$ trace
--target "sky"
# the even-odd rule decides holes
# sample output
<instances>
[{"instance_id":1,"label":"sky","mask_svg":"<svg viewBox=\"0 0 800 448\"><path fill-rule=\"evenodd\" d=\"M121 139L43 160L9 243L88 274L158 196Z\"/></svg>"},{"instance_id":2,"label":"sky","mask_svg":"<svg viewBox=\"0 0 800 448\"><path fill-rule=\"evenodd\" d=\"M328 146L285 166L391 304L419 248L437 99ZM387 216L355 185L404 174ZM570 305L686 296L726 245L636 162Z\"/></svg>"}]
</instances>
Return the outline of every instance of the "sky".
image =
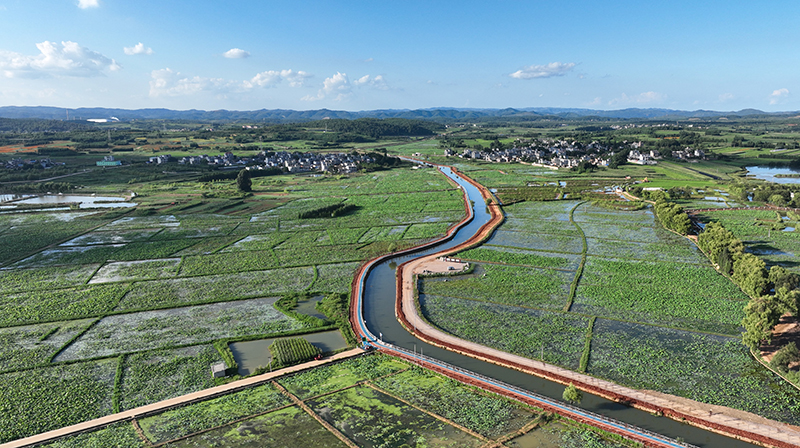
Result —
<instances>
[{"instance_id":1,"label":"sky","mask_svg":"<svg viewBox=\"0 0 800 448\"><path fill-rule=\"evenodd\" d=\"M800 111L800 34L797 30L800 2L779 0L767 2L691 1L654 2L611 0L514 1L430 0L379 1L167 0L0 0L0 106L32 106L238 110L277 109L311 110L323 108L354 111L379 109L553 107L611 110L633 107L728 111L752 108L768 111Z\"/></svg>"}]
</instances>

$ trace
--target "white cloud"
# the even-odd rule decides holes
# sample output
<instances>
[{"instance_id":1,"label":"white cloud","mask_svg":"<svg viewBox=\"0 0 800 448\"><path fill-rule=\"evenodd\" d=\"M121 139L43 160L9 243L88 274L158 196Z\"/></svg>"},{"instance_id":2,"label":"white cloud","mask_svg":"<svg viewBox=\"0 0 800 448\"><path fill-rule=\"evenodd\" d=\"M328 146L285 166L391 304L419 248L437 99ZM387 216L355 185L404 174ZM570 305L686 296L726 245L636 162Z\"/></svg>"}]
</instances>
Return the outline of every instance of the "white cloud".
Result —
<instances>
[{"instance_id":1,"label":"white cloud","mask_svg":"<svg viewBox=\"0 0 800 448\"><path fill-rule=\"evenodd\" d=\"M612 99L608 104L610 105L641 104L655 103L663 101L667 98L666 95L657 92L649 91L632 96L629 96L624 93L618 98Z\"/></svg>"},{"instance_id":2,"label":"white cloud","mask_svg":"<svg viewBox=\"0 0 800 448\"><path fill-rule=\"evenodd\" d=\"M291 87L300 87L304 85L306 80L312 77L309 73L302 71L294 71L290 69L277 71L272 70L259 73L250 80L248 81L244 81L243 84L246 88L251 88L256 86L261 87L272 87L284 80L288 81Z\"/></svg>"},{"instance_id":3,"label":"white cloud","mask_svg":"<svg viewBox=\"0 0 800 448\"><path fill-rule=\"evenodd\" d=\"M375 88L381 90L388 90L389 88L381 74L371 78L369 74L362 77L353 81L353 85L358 86L367 86Z\"/></svg>"},{"instance_id":4,"label":"white cloud","mask_svg":"<svg viewBox=\"0 0 800 448\"><path fill-rule=\"evenodd\" d=\"M373 62L374 60L375 59L371 57L366 59L365 58L364 62Z\"/></svg>"},{"instance_id":5,"label":"white cloud","mask_svg":"<svg viewBox=\"0 0 800 448\"><path fill-rule=\"evenodd\" d=\"M82 9L94 8L99 7L99 0L79 0L78 3L78 7Z\"/></svg>"},{"instance_id":6,"label":"white cloud","mask_svg":"<svg viewBox=\"0 0 800 448\"><path fill-rule=\"evenodd\" d=\"M239 59L248 58L250 55L250 53L244 50L237 48L233 48L223 53L224 58L235 59Z\"/></svg>"},{"instance_id":7,"label":"white cloud","mask_svg":"<svg viewBox=\"0 0 800 448\"><path fill-rule=\"evenodd\" d=\"M167 96L183 96L192 95L202 92L209 92L220 95L237 92L246 92L258 87L273 87L285 80L292 87L301 87L305 81L313 75L303 71L284 70L276 71L267 71L259 73L249 80L239 81L220 78L209 78L197 76L192 77L186 76L167 67L166 69L155 70L151 72L150 97Z\"/></svg>"},{"instance_id":8,"label":"white cloud","mask_svg":"<svg viewBox=\"0 0 800 448\"><path fill-rule=\"evenodd\" d=\"M236 89L236 83L219 78L206 78L197 76L193 77L184 77L178 72L168 68L164 69L151 71L150 92L150 97L169 96L180 96L193 95L201 92L208 91L218 93L222 93Z\"/></svg>"},{"instance_id":9,"label":"white cloud","mask_svg":"<svg viewBox=\"0 0 800 448\"><path fill-rule=\"evenodd\" d=\"M390 89L382 75L378 75L374 76L366 75L356 79L351 82L345 73L337 72L336 74L324 80L322 88L318 91L317 95L308 95L300 99L303 101L315 101L324 99L335 95L334 100L339 101L345 99L352 94L354 87L359 88L363 88L367 87L379 90L388 90Z\"/></svg>"},{"instance_id":10,"label":"white cloud","mask_svg":"<svg viewBox=\"0 0 800 448\"><path fill-rule=\"evenodd\" d=\"M544 65L536 65L526 66L508 76L518 79L525 79L548 78L552 77L563 76L568 72L573 69L576 64L574 63L568 63L554 62Z\"/></svg>"},{"instance_id":11,"label":"white cloud","mask_svg":"<svg viewBox=\"0 0 800 448\"><path fill-rule=\"evenodd\" d=\"M315 96L308 95L302 98L303 101L312 101L321 100L331 95L336 94L335 100L339 101L349 96L352 90L352 87L346 74L345 73L337 72L336 74L324 80L323 84L323 88L319 90L318 94Z\"/></svg>"},{"instance_id":12,"label":"white cloud","mask_svg":"<svg viewBox=\"0 0 800 448\"><path fill-rule=\"evenodd\" d=\"M733 94L729 93L719 94L719 101L721 102L725 102L734 99L735 97Z\"/></svg>"},{"instance_id":13,"label":"white cloud","mask_svg":"<svg viewBox=\"0 0 800 448\"><path fill-rule=\"evenodd\" d=\"M88 77L102 75L105 70L116 71L122 68L114 60L71 41L66 41L59 43L46 41L35 45L39 48L40 54L34 56L24 55L18 53L0 50L0 68L4 73L6 77L36 78L57 75L67 76Z\"/></svg>"},{"instance_id":14,"label":"white cloud","mask_svg":"<svg viewBox=\"0 0 800 448\"><path fill-rule=\"evenodd\" d=\"M124 47L123 50L126 55L151 55L155 52L149 47L145 47L143 43L139 42L139 43L132 47Z\"/></svg>"},{"instance_id":15,"label":"white cloud","mask_svg":"<svg viewBox=\"0 0 800 448\"><path fill-rule=\"evenodd\" d=\"M774 90L770 96L769 104L774 105L778 104L782 102L788 98L790 91L786 88L782 88L780 89Z\"/></svg>"}]
</instances>

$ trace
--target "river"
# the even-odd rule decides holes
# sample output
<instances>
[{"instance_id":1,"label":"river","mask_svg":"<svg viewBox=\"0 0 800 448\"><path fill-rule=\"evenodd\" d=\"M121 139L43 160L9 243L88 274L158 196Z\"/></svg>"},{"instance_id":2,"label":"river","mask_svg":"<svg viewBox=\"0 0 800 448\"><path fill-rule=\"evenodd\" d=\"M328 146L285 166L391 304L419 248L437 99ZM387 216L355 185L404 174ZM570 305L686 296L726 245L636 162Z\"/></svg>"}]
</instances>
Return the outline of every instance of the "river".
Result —
<instances>
[{"instance_id":1,"label":"river","mask_svg":"<svg viewBox=\"0 0 800 448\"><path fill-rule=\"evenodd\" d=\"M359 311L362 321L371 334L387 342L480 374L560 401L564 386L541 378L462 355L425 343L409 333L400 325L395 315L396 286L395 267L408 260L455 246L465 241L479 230L490 218L486 205L478 189L455 174L449 168L443 167L442 172L460 185L473 203L474 219L460 229L453 238L434 247L385 260L375 265L365 276L363 289L362 306ZM585 392L579 407L673 438L678 438L700 447L741 448L756 446L666 418L656 416Z\"/></svg>"}]
</instances>

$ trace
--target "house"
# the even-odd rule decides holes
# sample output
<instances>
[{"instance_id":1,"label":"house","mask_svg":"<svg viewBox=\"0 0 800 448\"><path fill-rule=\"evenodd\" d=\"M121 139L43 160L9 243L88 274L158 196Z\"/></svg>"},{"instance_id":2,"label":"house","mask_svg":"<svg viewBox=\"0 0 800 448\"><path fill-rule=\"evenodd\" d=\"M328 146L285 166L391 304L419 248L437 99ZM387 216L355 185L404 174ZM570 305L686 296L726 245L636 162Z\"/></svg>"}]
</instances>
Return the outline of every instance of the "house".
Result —
<instances>
[{"instance_id":1,"label":"house","mask_svg":"<svg viewBox=\"0 0 800 448\"><path fill-rule=\"evenodd\" d=\"M211 367L212 377L214 378L218 378L227 376L226 371L226 366L224 362L219 362L221 363L212 364Z\"/></svg>"}]
</instances>

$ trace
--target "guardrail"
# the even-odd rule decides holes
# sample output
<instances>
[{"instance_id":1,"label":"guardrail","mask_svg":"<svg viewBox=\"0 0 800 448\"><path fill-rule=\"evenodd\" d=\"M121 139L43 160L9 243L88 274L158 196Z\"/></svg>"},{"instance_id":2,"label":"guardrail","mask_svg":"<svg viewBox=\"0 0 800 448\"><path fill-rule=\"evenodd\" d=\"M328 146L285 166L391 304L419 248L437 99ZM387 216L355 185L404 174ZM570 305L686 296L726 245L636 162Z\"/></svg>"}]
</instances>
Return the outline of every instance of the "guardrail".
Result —
<instances>
[{"instance_id":1,"label":"guardrail","mask_svg":"<svg viewBox=\"0 0 800 448\"><path fill-rule=\"evenodd\" d=\"M517 395L529 398L539 402L544 403L551 407L619 429L629 434L654 442L663 446L687 448L698 448L697 446L681 441L669 438L663 435L605 416L545 396L477 373L416 352L378 340L371 341L379 348L385 348L402 354L407 358L414 360L420 367L425 367L425 363L439 367L453 372L505 390Z\"/></svg>"}]
</instances>

